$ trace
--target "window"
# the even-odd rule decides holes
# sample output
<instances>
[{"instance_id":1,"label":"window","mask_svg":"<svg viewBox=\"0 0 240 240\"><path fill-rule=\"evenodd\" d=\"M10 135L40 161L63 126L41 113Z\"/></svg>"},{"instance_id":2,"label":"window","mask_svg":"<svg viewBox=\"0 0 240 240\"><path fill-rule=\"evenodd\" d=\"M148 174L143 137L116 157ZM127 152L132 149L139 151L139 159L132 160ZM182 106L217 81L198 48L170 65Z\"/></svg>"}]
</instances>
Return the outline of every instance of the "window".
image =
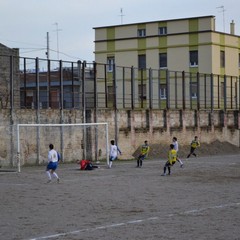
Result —
<instances>
[{"instance_id":1,"label":"window","mask_svg":"<svg viewBox=\"0 0 240 240\"><path fill-rule=\"evenodd\" d=\"M115 63L115 58L113 57L107 57L107 70L108 72L112 72L113 71L113 67Z\"/></svg>"},{"instance_id":2,"label":"window","mask_svg":"<svg viewBox=\"0 0 240 240\"><path fill-rule=\"evenodd\" d=\"M145 37L146 35L146 29L138 29L138 37Z\"/></svg>"},{"instance_id":3,"label":"window","mask_svg":"<svg viewBox=\"0 0 240 240\"><path fill-rule=\"evenodd\" d=\"M160 99L166 99L167 97L166 88L166 84L161 84L160 87L159 91L160 89Z\"/></svg>"},{"instance_id":4,"label":"window","mask_svg":"<svg viewBox=\"0 0 240 240\"><path fill-rule=\"evenodd\" d=\"M167 33L167 27L159 27L159 35L166 35Z\"/></svg>"},{"instance_id":5,"label":"window","mask_svg":"<svg viewBox=\"0 0 240 240\"><path fill-rule=\"evenodd\" d=\"M146 84L141 84L139 85L138 86L138 91L139 99L147 100L146 99Z\"/></svg>"},{"instance_id":6,"label":"window","mask_svg":"<svg viewBox=\"0 0 240 240\"><path fill-rule=\"evenodd\" d=\"M167 53L160 53L159 56L159 67L162 68L167 68Z\"/></svg>"},{"instance_id":7,"label":"window","mask_svg":"<svg viewBox=\"0 0 240 240\"><path fill-rule=\"evenodd\" d=\"M146 55L138 55L138 68L141 69L146 69Z\"/></svg>"},{"instance_id":8,"label":"window","mask_svg":"<svg viewBox=\"0 0 240 240\"><path fill-rule=\"evenodd\" d=\"M190 51L190 57L189 55L190 61L190 67L194 67L198 66L198 51Z\"/></svg>"},{"instance_id":9,"label":"window","mask_svg":"<svg viewBox=\"0 0 240 240\"><path fill-rule=\"evenodd\" d=\"M197 83L195 82L191 82L190 84L190 88L191 98L197 98Z\"/></svg>"},{"instance_id":10,"label":"window","mask_svg":"<svg viewBox=\"0 0 240 240\"><path fill-rule=\"evenodd\" d=\"M220 67L223 68L225 67L225 51L220 51Z\"/></svg>"}]
</instances>

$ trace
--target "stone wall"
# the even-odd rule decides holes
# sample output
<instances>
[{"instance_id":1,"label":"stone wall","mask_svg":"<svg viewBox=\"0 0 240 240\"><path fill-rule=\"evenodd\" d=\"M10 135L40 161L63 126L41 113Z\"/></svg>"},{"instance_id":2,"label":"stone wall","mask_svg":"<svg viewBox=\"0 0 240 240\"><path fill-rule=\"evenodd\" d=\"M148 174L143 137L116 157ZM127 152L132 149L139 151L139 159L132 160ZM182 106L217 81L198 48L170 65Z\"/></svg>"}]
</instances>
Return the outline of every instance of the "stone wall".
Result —
<instances>
[{"instance_id":1,"label":"stone wall","mask_svg":"<svg viewBox=\"0 0 240 240\"><path fill-rule=\"evenodd\" d=\"M217 111L175 110L120 110L116 111L107 109L88 111L87 115L87 122L108 122L109 141L115 138L124 154L119 158L126 159L131 159L134 152L146 139L152 144L163 144L170 143L173 136L177 137L181 145L188 145L196 134L200 137L201 142L210 143L216 140L223 142L224 140L239 147L239 128L240 118L239 111ZM57 149L61 149L63 152L64 162L73 161L84 158L84 148L92 149L92 155L85 156L94 160L106 157L106 144L101 128L98 132L99 137L96 148L93 134L87 130L85 140L82 129L70 129L65 128L64 132L49 128L39 131L35 130L26 129L21 132L21 156L22 164L41 164L45 162L49 143L54 143ZM1 136L0 145L0 165L5 166L16 166L17 158L17 124L22 123L82 123L83 119L83 112L78 110L36 110L24 109L12 111L7 109L2 109L0 112L0 132ZM87 146L84 145L87 138ZM99 149L101 152L100 157L99 154Z\"/></svg>"}]
</instances>

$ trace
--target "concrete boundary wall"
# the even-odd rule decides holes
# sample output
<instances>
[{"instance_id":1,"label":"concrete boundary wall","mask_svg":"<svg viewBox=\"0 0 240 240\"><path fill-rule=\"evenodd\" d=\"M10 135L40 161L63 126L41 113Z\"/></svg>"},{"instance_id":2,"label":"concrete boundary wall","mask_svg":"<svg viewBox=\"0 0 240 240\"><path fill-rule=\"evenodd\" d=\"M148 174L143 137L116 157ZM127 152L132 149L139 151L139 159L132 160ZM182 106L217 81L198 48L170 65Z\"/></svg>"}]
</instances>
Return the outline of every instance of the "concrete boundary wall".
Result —
<instances>
[{"instance_id":1,"label":"concrete boundary wall","mask_svg":"<svg viewBox=\"0 0 240 240\"><path fill-rule=\"evenodd\" d=\"M225 141L240 147L239 125L240 127L240 116L239 111L218 111L174 110L104 110L100 110L88 110L86 122L108 122L109 136L109 140L115 139L123 151L122 159L131 159L134 152L143 142L146 138L151 144L163 144L171 142L172 136L177 136L182 145L188 145L196 134L200 137L201 142L210 143L216 140ZM13 112L4 109L0 111L0 132L1 136L0 145L0 166L16 166L17 151L16 126L20 123L83 123L83 112L78 110L39 110L39 112L27 109L17 110ZM45 161L49 142L52 141L55 145L60 146L60 137L53 132L48 139L50 141L40 142L44 151L41 152L40 157L37 161L36 146L26 146L25 152L27 151L28 160L24 161L24 164L41 164ZM76 132L72 131L69 135L68 150L66 161L72 161L83 158L83 151L81 147L83 140L81 136L76 136ZM98 149L90 146L96 154L91 156L94 161L99 150L104 151L104 144L100 141L98 144ZM76 149L79 151L77 156L72 153ZM26 133L25 139L33 137Z\"/></svg>"}]
</instances>

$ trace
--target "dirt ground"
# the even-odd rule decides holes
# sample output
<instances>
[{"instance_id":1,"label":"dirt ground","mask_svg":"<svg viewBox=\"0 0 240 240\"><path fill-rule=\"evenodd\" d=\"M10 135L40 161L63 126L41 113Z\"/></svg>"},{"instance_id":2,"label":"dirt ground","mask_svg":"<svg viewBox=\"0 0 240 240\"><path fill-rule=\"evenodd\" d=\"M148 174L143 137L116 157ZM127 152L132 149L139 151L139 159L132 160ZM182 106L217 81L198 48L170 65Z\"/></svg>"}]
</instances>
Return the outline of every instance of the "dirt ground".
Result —
<instances>
[{"instance_id":1,"label":"dirt ground","mask_svg":"<svg viewBox=\"0 0 240 240\"><path fill-rule=\"evenodd\" d=\"M58 171L61 180L59 184L55 182L46 185L47 178L43 167L24 167L21 173L8 172L0 171L0 201L1 205L0 226L0 240L41 240L45 239L62 240L90 240L94 239L107 240L156 240L162 239L173 240L190 240L194 239L207 240L217 239L222 240L240 240L240 234L239 226L240 222L240 154L236 154L236 148L232 153L232 147L224 144L220 147L225 149L225 154L206 155L199 151L199 157L193 157L184 161L184 168L180 168L177 162L172 169L172 176L161 176L165 159L150 159L144 160L143 168L136 168L136 161L114 161L112 170L103 165L98 169L91 171L80 171L77 164L60 164ZM231 148L231 155L226 153L227 148Z\"/></svg>"}]
</instances>

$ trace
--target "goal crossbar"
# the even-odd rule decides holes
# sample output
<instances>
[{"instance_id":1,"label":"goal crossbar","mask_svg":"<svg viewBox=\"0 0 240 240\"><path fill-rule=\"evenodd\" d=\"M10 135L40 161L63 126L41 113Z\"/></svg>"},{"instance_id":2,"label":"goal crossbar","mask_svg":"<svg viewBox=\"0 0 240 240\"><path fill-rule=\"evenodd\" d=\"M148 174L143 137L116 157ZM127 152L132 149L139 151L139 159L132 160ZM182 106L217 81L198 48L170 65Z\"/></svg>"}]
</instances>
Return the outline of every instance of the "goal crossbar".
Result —
<instances>
[{"instance_id":1,"label":"goal crossbar","mask_svg":"<svg viewBox=\"0 0 240 240\"><path fill-rule=\"evenodd\" d=\"M106 137L105 142L106 140L106 153L107 163L109 163L109 157L108 159L109 154L108 145L108 123L104 122L99 122L101 123L81 123L59 124L40 124L42 123L36 124L17 124L17 162L18 172L21 172L21 165L20 146L20 128L23 127L61 127L68 126L66 127L77 126L87 126L85 127L93 126L104 125L105 127Z\"/></svg>"}]
</instances>

